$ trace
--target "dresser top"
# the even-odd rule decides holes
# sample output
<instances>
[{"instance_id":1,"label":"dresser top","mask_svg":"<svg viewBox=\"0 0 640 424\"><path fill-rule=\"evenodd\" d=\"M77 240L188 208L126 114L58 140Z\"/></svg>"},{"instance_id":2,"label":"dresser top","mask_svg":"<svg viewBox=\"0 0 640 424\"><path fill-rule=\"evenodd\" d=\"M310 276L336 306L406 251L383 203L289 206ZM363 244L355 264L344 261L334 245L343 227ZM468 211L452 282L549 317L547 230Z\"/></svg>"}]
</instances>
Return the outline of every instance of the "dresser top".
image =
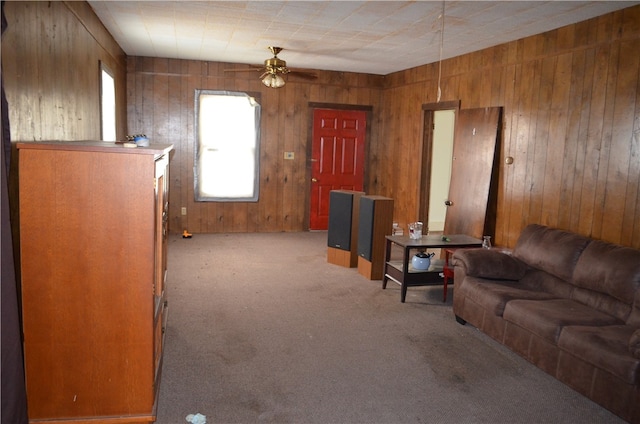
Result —
<instances>
[{"instance_id":1,"label":"dresser top","mask_svg":"<svg viewBox=\"0 0 640 424\"><path fill-rule=\"evenodd\" d=\"M17 141L15 146L19 149L56 150L77 151L100 152L135 154L162 155L170 152L173 148L173 144L151 144L147 147L138 147L132 148L126 147L122 144L118 144L114 142L96 141L92 140L74 141L65 141L56 140L52 141Z\"/></svg>"}]
</instances>

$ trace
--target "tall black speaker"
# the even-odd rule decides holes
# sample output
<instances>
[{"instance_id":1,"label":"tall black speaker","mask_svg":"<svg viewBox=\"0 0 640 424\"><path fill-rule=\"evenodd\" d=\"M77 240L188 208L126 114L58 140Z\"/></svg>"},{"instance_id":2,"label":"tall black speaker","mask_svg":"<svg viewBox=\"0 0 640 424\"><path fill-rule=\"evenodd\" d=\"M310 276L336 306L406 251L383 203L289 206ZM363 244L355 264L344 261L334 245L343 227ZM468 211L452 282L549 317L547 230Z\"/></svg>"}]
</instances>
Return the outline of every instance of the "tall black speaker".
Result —
<instances>
[{"instance_id":1,"label":"tall black speaker","mask_svg":"<svg viewBox=\"0 0 640 424\"><path fill-rule=\"evenodd\" d=\"M358 269L359 273L371 279L381 279L384 267L385 240L385 236L392 234L393 218L393 199L381 196L361 196L360 201L357 256L358 254Z\"/></svg>"},{"instance_id":2,"label":"tall black speaker","mask_svg":"<svg viewBox=\"0 0 640 424\"><path fill-rule=\"evenodd\" d=\"M373 197L369 196L364 196L360 201L359 226L357 255L362 257L371 262L374 217L376 204Z\"/></svg>"},{"instance_id":3,"label":"tall black speaker","mask_svg":"<svg viewBox=\"0 0 640 424\"><path fill-rule=\"evenodd\" d=\"M360 204L359 200L364 192L345 190L331 190L330 195L328 229L328 262L348 267L355 267L357 263L358 213Z\"/></svg>"}]
</instances>

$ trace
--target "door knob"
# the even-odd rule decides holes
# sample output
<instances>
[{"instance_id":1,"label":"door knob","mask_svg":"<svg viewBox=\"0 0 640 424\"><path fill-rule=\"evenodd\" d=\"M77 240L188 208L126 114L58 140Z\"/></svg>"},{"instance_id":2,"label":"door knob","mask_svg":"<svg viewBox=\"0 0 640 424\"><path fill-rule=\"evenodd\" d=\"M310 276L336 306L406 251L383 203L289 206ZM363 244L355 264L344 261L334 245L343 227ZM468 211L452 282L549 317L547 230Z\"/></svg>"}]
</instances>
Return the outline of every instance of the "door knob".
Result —
<instances>
[{"instance_id":1,"label":"door knob","mask_svg":"<svg viewBox=\"0 0 640 424\"><path fill-rule=\"evenodd\" d=\"M319 181L315 178L312 178L311 180L312 182L316 182Z\"/></svg>"},{"instance_id":2,"label":"door knob","mask_svg":"<svg viewBox=\"0 0 640 424\"><path fill-rule=\"evenodd\" d=\"M444 203L447 206L452 206L453 204L453 202L449 200L445 200Z\"/></svg>"}]
</instances>

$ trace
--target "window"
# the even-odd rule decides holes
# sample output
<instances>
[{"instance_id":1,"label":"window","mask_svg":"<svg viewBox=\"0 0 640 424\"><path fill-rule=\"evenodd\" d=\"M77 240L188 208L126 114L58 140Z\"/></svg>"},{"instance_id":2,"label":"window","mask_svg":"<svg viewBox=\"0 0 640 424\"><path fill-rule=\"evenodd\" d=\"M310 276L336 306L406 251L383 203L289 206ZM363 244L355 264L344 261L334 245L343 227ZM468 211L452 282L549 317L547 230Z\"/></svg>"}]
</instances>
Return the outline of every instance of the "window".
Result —
<instances>
[{"instance_id":1,"label":"window","mask_svg":"<svg viewBox=\"0 0 640 424\"><path fill-rule=\"evenodd\" d=\"M245 93L207 90L196 90L195 100L196 138L194 169L195 201L257 201L259 193L259 170L260 106L256 99Z\"/></svg>"},{"instance_id":2,"label":"window","mask_svg":"<svg viewBox=\"0 0 640 424\"><path fill-rule=\"evenodd\" d=\"M101 118L101 137L103 141L116 141L116 112L115 89L115 80L112 72L100 61L100 94L101 104L100 108Z\"/></svg>"}]
</instances>

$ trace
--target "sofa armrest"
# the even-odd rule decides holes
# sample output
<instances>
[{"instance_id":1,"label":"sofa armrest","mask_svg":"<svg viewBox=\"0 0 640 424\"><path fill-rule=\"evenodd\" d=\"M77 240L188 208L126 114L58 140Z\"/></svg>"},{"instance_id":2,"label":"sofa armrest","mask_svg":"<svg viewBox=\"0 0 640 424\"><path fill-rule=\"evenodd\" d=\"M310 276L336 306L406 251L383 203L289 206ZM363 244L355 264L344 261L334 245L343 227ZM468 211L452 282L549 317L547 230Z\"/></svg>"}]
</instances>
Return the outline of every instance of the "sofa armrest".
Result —
<instances>
[{"instance_id":1,"label":"sofa armrest","mask_svg":"<svg viewBox=\"0 0 640 424\"><path fill-rule=\"evenodd\" d=\"M455 251L453 258L453 265L457 267L460 266L464 267L466 275L475 277L491 279L506 280L519 280L524 276L528 267L525 263L501 251L493 249L460 249Z\"/></svg>"},{"instance_id":2,"label":"sofa armrest","mask_svg":"<svg viewBox=\"0 0 640 424\"><path fill-rule=\"evenodd\" d=\"M640 329L637 329L632 335L629 342L629 350L634 357L640 359Z\"/></svg>"}]
</instances>

